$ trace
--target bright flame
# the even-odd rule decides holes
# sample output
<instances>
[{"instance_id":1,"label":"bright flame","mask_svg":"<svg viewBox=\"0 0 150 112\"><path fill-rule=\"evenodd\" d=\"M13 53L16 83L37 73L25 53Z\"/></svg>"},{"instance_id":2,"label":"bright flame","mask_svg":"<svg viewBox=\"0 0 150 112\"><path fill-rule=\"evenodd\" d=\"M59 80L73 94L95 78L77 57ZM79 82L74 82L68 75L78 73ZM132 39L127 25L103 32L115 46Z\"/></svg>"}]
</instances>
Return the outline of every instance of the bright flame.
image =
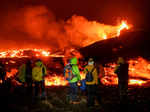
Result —
<instances>
[{"instance_id":1,"label":"bright flame","mask_svg":"<svg viewBox=\"0 0 150 112\"><path fill-rule=\"evenodd\" d=\"M49 56L50 52L42 51L43 56Z\"/></svg>"},{"instance_id":2,"label":"bright flame","mask_svg":"<svg viewBox=\"0 0 150 112\"><path fill-rule=\"evenodd\" d=\"M67 79L66 81L65 78L62 76L55 75L51 76L50 75L46 77L45 80L45 85L48 86L66 86L68 83Z\"/></svg>"},{"instance_id":3,"label":"bright flame","mask_svg":"<svg viewBox=\"0 0 150 112\"><path fill-rule=\"evenodd\" d=\"M103 34L103 38L106 39L107 39L107 35L105 34Z\"/></svg>"},{"instance_id":4,"label":"bright flame","mask_svg":"<svg viewBox=\"0 0 150 112\"><path fill-rule=\"evenodd\" d=\"M126 21L122 21L121 26L120 24L119 28L117 32L117 36L119 36L121 31L121 30L125 29L129 29L129 26L128 26Z\"/></svg>"},{"instance_id":5,"label":"bright flame","mask_svg":"<svg viewBox=\"0 0 150 112\"><path fill-rule=\"evenodd\" d=\"M137 85L141 86L143 84L147 83L147 81L145 81L138 79L139 80L134 79L130 79L129 81L129 85Z\"/></svg>"}]
</instances>

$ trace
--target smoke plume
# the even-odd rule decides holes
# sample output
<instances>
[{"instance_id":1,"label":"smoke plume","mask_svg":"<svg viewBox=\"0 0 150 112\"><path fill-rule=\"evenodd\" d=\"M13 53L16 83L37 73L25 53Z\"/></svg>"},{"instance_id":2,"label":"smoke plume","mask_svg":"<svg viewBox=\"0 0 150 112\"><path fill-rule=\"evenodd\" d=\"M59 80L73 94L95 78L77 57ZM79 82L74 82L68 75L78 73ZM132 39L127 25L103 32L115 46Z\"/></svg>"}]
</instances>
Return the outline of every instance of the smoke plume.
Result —
<instances>
[{"instance_id":1,"label":"smoke plume","mask_svg":"<svg viewBox=\"0 0 150 112\"><path fill-rule=\"evenodd\" d=\"M88 21L85 17L74 15L69 19L66 21L60 20L56 20L55 15L48 9L44 6L27 6L23 8L15 11L12 11L8 12L8 16L4 18L4 21L2 25L2 30L0 31L1 45L0 44L1 49L5 49L26 48L43 48L50 49L53 51L62 51L66 49L67 48L73 48L82 47L90 44L103 39L105 35L111 37L117 33L116 31L117 27L108 25L101 24L95 21Z\"/></svg>"}]
</instances>

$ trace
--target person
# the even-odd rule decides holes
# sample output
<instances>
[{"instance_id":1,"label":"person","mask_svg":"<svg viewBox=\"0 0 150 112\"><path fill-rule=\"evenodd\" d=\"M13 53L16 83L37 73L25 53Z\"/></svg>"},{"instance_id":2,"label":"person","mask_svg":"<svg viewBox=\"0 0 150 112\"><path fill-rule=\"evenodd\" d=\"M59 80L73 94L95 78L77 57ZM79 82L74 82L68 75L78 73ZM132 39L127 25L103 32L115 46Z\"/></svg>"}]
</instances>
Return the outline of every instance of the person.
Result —
<instances>
[{"instance_id":1,"label":"person","mask_svg":"<svg viewBox=\"0 0 150 112\"><path fill-rule=\"evenodd\" d=\"M31 60L27 60L26 65L26 74L25 78L27 86L27 94L30 95L32 94L32 64Z\"/></svg>"},{"instance_id":2,"label":"person","mask_svg":"<svg viewBox=\"0 0 150 112\"><path fill-rule=\"evenodd\" d=\"M36 99L40 98L41 99L46 99L45 86L44 78L47 73L46 67L40 59L38 59L35 63L35 67L33 67L32 72L32 78L34 85L34 98ZM41 89L41 94L40 92Z\"/></svg>"},{"instance_id":3,"label":"person","mask_svg":"<svg viewBox=\"0 0 150 112\"><path fill-rule=\"evenodd\" d=\"M0 64L0 79L2 82L3 85L5 82L6 71L5 66L1 61Z\"/></svg>"},{"instance_id":4,"label":"person","mask_svg":"<svg viewBox=\"0 0 150 112\"><path fill-rule=\"evenodd\" d=\"M118 64L116 67L114 72L117 74L118 78L118 84L120 99L120 104L123 105L121 104L126 104L127 102L127 98L128 84L128 69L129 65L128 64L123 58L124 57L118 57L117 65Z\"/></svg>"},{"instance_id":5,"label":"person","mask_svg":"<svg viewBox=\"0 0 150 112\"><path fill-rule=\"evenodd\" d=\"M95 99L96 91L96 87L98 84L98 73L96 67L95 67L93 58L89 58L88 62L88 66L87 64L84 69L84 73L86 74L86 79L85 77L87 89L87 106L90 107L95 105Z\"/></svg>"},{"instance_id":6,"label":"person","mask_svg":"<svg viewBox=\"0 0 150 112\"><path fill-rule=\"evenodd\" d=\"M30 64L32 64L30 59L27 59L25 63L23 63L19 68L19 72L18 73L17 80L18 78L20 83L21 82L23 87L26 87L26 90L25 90L28 95L31 95L32 93L32 65Z\"/></svg>"},{"instance_id":7,"label":"person","mask_svg":"<svg viewBox=\"0 0 150 112\"><path fill-rule=\"evenodd\" d=\"M19 82L21 82L23 86L25 85L25 81L26 77L25 79L26 72L25 74L26 70L26 64L24 63L21 65L20 66L18 72L17 78L19 79Z\"/></svg>"},{"instance_id":8,"label":"person","mask_svg":"<svg viewBox=\"0 0 150 112\"><path fill-rule=\"evenodd\" d=\"M72 58L71 58L69 63L65 66L64 71L65 73L64 74L67 81L68 79L69 85L69 92L68 90L69 94L68 92L69 96L69 103L74 104L80 103L78 101L77 95L78 91L78 89L77 82L81 79L80 74L80 73L77 63L77 59L78 58L74 57Z\"/></svg>"}]
</instances>

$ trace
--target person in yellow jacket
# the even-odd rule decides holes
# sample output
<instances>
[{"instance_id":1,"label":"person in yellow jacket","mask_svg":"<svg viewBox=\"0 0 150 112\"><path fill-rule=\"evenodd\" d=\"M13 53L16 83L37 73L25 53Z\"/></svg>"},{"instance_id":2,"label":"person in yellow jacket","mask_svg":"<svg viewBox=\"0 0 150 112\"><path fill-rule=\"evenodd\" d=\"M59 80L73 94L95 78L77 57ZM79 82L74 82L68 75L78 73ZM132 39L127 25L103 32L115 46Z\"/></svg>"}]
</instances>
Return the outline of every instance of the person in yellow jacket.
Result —
<instances>
[{"instance_id":1,"label":"person in yellow jacket","mask_svg":"<svg viewBox=\"0 0 150 112\"><path fill-rule=\"evenodd\" d=\"M32 79L35 86L34 87L34 93L36 99L39 95L41 96L40 97L41 99L45 99L46 97L45 89L44 76L47 74L46 67L40 59L35 62L35 67L33 67L32 72ZM41 91L41 95L40 93L40 89Z\"/></svg>"},{"instance_id":2,"label":"person in yellow jacket","mask_svg":"<svg viewBox=\"0 0 150 112\"><path fill-rule=\"evenodd\" d=\"M94 106L95 100L96 91L96 87L98 84L98 73L96 67L94 65L94 61L91 57L90 59L89 57L88 64L86 67L85 65L84 72L86 75L86 79L85 77L86 82L87 92L87 106L89 107L90 106Z\"/></svg>"}]
</instances>

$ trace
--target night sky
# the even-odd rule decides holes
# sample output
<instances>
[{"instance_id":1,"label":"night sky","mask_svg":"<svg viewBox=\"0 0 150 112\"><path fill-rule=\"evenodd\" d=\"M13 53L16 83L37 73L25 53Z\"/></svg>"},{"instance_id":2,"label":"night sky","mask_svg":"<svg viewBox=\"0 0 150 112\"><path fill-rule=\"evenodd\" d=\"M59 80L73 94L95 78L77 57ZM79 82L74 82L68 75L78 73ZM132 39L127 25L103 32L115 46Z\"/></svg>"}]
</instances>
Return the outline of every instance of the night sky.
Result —
<instances>
[{"instance_id":1,"label":"night sky","mask_svg":"<svg viewBox=\"0 0 150 112\"><path fill-rule=\"evenodd\" d=\"M69 18L73 15L75 14L80 15L85 17L89 20L96 20L102 22L106 24L116 24L117 20L120 19L124 18L129 21L128 22L133 24L135 26L143 28L147 27L148 29L149 25L150 16L149 13L149 0L2 0L0 6L0 19L5 18L6 15L7 17L7 13L14 10L19 10L19 9L29 5L34 5L32 6L39 5L43 5L53 12L57 19L61 19L65 20Z\"/></svg>"}]
</instances>

